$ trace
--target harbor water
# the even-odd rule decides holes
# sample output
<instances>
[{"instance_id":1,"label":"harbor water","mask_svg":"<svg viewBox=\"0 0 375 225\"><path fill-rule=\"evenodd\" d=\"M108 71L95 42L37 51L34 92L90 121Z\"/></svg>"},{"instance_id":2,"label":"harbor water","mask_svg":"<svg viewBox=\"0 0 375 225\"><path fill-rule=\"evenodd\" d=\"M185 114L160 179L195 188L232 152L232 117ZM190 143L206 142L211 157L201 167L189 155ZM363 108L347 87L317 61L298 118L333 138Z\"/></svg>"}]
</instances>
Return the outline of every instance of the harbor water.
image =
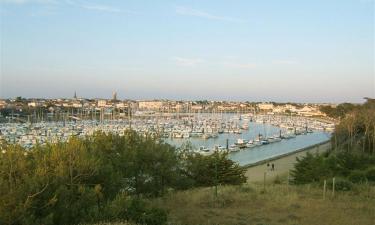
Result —
<instances>
[{"instance_id":1,"label":"harbor water","mask_svg":"<svg viewBox=\"0 0 375 225\"><path fill-rule=\"evenodd\" d=\"M265 145L256 146L252 148L246 148L229 154L229 158L244 166L272 158L289 153L329 140L331 135L328 133L323 131L315 130L314 132L305 134L298 135L290 139L284 139L278 142L272 143ZM249 122L249 129L244 131L240 134L227 133L221 134L216 138L206 139L197 138L181 139L168 139L165 141L178 147L188 142L190 142L194 149L200 146L204 146L211 149L218 145L226 147L227 143L230 145L236 142L237 139L253 140L260 134L266 137L271 136L276 136L285 131L279 127L269 124L265 124L253 122Z\"/></svg>"}]
</instances>

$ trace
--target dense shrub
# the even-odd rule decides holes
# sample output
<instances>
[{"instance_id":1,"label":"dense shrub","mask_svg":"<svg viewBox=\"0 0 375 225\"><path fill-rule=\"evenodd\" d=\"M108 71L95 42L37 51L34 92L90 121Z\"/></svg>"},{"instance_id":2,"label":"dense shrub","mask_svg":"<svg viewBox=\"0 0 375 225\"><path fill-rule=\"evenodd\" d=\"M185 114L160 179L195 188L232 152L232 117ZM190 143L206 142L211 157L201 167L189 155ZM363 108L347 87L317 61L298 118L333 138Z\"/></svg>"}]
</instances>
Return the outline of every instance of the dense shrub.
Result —
<instances>
[{"instance_id":1,"label":"dense shrub","mask_svg":"<svg viewBox=\"0 0 375 225\"><path fill-rule=\"evenodd\" d=\"M340 177L336 177L335 180L335 190L340 191L348 191L352 190L353 186L353 183L348 180L348 179ZM333 179L329 179L327 182L328 187L333 187Z\"/></svg>"},{"instance_id":2,"label":"dense shrub","mask_svg":"<svg viewBox=\"0 0 375 225\"><path fill-rule=\"evenodd\" d=\"M366 172L362 170L354 170L349 174L348 179L349 180L354 183L363 183L367 181Z\"/></svg>"},{"instance_id":3,"label":"dense shrub","mask_svg":"<svg viewBox=\"0 0 375 225\"><path fill-rule=\"evenodd\" d=\"M123 194L119 194L113 201L108 203L100 212L100 217L96 218L96 221L116 221L120 220L133 222L137 224L157 225L161 225L166 224L167 220L167 212L164 210L159 208L148 206L145 200Z\"/></svg>"},{"instance_id":4,"label":"dense shrub","mask_svg":"<svg viewBox=\"0 0 375 225\"><path fill-rule=\"evenodd\" d=\"M216 184L230 184L234 185L241 184L246 182L245 169L238 164L231 160L227 158L227 153L220 153L216 152L213 154L208 156L204 156L199 154L193 153L185 155L184 167L181 172L189 179L193 181L194 186L212 186Z\"/></svg>"},{"instance_id":5,"label":"dense shrub","mask_svg":"<svg viewBox=\"0 0 375 225\"><path fill-rule=\"evenodd\" d=\"M330 179L333 177L344 177L355 183L366 182L366 180L375 179L375 169L366 169L375 163L375 157L371 155L357 153L343 152L336 153L332 153L319 155L308 154L304 157L298 158L294 168L291 172L294 184L304 184L314 182L320 182L325 179Z\"/></svg>"},{"instance_id":6,"label":"dense shrub","mask_svg":"<svg viewBox=\"0 0 375 225\"><path fill-rule=\"evenodd\" d=\"M192 154L183 158L174 147L152 137L143 137L130 130L121 137L116 135L99 133L82 139L72 138L66 143L50 144L43 146L37 146L27 151L18 145L4 145L0 154L0 224L11 225L48 224L61 225L103 221L112 221L120 219L129 220L142 224L164 224L168 215L161 209L149 207L141 199L161 196L170 189L184 189L196 186L210 186L216 184L237 184L245 182L244 170L232 161L228 159L226 154L215 154L211 156L203 156Z\"/></svg>"},{"instance_id":7,"label":"dense shrub","mask_svg":"<svg viewBox=\"0 0 375 225\"><path fill-rule=\"evenodd\" d=\"M291 172L291 174L293 178L292 182L296 184L305 184L313 182L318 182L326 178L331 177L332 173L332 172L329 166L326 161L326 159L324 155L315 155L308 153L305 157L301 158L297 158L297 164L296 162L295 167Z\"/></svg>"},{"instance_id":8,"label":"dense shrub","mask_svg":"<svg viewBox=\"0 0 375 225\"><path fill-rule=\"evenodd\" d=\"M132 198L126 209L127 213L126 216L128 220L133 221L138 224L153 225L161 225L166 224L167 220L167 214L165 210L159 208L151 207L147 207L145 202L141 200L136 198Z\"/></svg>"},{"instance_id":9,"label":"dense shrub","mask_svg":"<svg viewBox=\"0 0 375 225\"><path fill-rule=\"evenodd\" d=\"M366 176L368 180L368 181L375 182L375 167L371 167L367 169L366 172Z\"/></svg>"}]
</instances>

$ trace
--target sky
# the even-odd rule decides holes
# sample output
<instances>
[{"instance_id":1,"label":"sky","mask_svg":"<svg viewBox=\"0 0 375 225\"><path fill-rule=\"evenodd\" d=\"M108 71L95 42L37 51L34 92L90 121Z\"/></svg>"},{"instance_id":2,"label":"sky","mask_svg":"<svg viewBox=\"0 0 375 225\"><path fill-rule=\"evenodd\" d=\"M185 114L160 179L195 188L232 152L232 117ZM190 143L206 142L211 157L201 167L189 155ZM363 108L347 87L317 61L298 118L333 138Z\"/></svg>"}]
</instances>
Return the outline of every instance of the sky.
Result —
<instances>
[{"instance_id":1,"label":"sky","mask_svg":"<svg viewBox=\"0 0 375 225\"><path fill-rule=\"evenodd\" d=\"M73 97L75 90L80 98L111 98L113 91L121 99L234 100L239 101L318 102L362 102L364 97L375 97L374 44L374 0L264 0L160 1L124 0L118 1L80 0L0 0L0 98L12 98L16 97L67 98Z\"/></svg>"}]
</instances>

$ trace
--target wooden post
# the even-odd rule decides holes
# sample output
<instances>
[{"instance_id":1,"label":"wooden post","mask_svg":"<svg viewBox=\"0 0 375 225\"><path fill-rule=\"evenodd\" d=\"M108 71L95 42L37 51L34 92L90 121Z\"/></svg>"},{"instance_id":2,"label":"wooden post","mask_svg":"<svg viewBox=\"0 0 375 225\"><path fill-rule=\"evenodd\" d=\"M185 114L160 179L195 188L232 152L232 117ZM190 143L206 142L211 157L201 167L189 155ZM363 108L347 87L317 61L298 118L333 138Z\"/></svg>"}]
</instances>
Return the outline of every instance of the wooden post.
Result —
<instances>
[{"instance_id":1,"label":"wooden post","mask_svg":"<svg viewBox=\"0 0 375 225\"><path fill-rule=\"evenodd\" d=\"M264 181L263 190L265 193L266 185L266 172L264 172Z\"/></svg>"},{"instance_id":2,"label":"wooden post","mask_svg":"<svg viewBox=\"0 0 375 225\"><path fill-rule=\"evenodd\" d=\"M334 197L335 193L335 176L332 181L333 181L332 186L332 197Z\"/></svg>"},{"instance_id":3,"label":"wooden post","mask_svg":"<svg viewBox=\"0 0 375 225\"><path fill-rule=\"evenodd\" d=\"M217 199L218 191L218 186L217 188L218 184L218 174L217 163L217 159L216 157L215 164L215 200Z\"/></svg>"},{"instance_id":4,"label":"wooden post","mask_svg":"<svg viewBox=\"0 0 375 225\"><path fill-rule=\"evenodd\" d=\"M325 200L326 192L326 180L324 180L323 193L323 200Z\"/></svg>"}]
</instances>

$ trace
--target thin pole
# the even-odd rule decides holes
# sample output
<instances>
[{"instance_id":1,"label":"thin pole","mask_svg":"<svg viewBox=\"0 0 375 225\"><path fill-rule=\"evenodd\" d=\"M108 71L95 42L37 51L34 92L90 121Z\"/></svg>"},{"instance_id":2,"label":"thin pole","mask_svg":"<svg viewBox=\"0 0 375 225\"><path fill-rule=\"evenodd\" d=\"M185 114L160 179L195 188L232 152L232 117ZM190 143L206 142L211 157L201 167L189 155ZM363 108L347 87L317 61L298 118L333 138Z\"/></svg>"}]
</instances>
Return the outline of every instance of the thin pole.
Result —
<instances>
[{"instance_id":1,"label":"thin pole","mask_svg":"<svg viewBox=\"0 0 375 225\"><path fill-rule=\"evenodd\" d=\"M266 172L264 172L264 180L263 184L264 182L263 189L265 193L266 185Z\"/></svg>"},{"instance_id":2,"label":"thin pole","mask_svg":"<svg viewBox=\"0 0 375 225\"><path fill-rule=\"evenodd\" d=\"M216 156L215 165L215 198L217 198L218 193L217 192L218 178L217 162L217 157Z\"/></svg>"}]
</instances>

